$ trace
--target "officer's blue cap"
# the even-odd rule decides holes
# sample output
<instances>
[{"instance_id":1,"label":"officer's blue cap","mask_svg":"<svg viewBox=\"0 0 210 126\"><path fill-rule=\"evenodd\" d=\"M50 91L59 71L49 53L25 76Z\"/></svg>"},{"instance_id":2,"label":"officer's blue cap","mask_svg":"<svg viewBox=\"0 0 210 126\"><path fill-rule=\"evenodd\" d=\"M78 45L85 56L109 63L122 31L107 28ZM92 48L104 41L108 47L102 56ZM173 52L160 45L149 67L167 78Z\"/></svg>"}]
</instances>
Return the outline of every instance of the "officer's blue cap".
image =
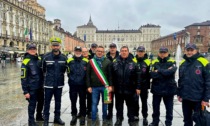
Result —
<instances>
[{"instance_id":1,"label":"officer's blue cap","mask_svg":"<svg viewBox=\"0 0 210 126\"><path fill-rule=\"evenodd\" d=\"M31 43L27 45L27 50L33 49L31 48L37 49L36 45L32 43Z\"/></svg>"},{"instance_id":2,"label":"officer's blue cap","mask_svg":"<svg viewBox=\"0 0 210 126\"><path fill-rule=\"evenodd\" d=\"M193 43L188 43L185 48L188 49L197 49L196 45Z\"/></svg>"},{"instance_id":3,"label":"officer's blue cap","mask_svg":"<svg viewBox=\"0 0 210 126\"><path fill-rule=\"evenodd\" d=\"M162 52L168 52L168 48L165 47L161 47L159 50L160 54Z\"/></svg>"},{"instance_id":4,"label":"officer's blue cap","mask_svg":"<svg viewBox=\"0 0 210 126\"><path fill-rule=\"evenodd\" d=\"M138 52L144 52L145 51L145 47L143 46L139 46L137 49Z\"/></svg>"}]
</instances>

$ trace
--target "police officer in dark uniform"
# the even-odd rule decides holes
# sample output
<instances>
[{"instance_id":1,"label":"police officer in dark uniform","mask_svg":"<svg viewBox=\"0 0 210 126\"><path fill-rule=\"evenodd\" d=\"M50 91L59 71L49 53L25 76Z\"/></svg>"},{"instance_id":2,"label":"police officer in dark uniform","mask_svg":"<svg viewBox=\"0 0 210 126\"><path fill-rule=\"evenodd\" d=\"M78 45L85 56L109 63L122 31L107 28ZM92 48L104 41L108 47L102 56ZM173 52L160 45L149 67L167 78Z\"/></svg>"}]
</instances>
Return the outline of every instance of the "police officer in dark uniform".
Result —
<instances>
[{"instance_id":1,"label":"police officer in dark uniform","mask_svg":"<svg viewBox=\"0 0 210 126\"><path fill-rule=\"evenodd\" d=\"M141 113L142 111L143 121L143 125L148 125L148 119L147 121L148 111L147 101L148 97L148 90L150 87L150 75L149 71L151 62L148 58L148 56L145 51L145 47L143 46L139 46L137 49L137 54L135 58L134 59L137 63L138 68L139 66L140 71L140 75L139 75L141 86L141 91L140 96L142 105L142 109ZM139 120L139 100L138 98L136 105L135 103L136 107L135 116L135 120Z\"/></svg>"},{"instance_id":2,"label":"police officer in dark uniform","mask_svg":"<svg viewBox=\"0 0 210 126\"><path fill-rule=\"evenodd\" d=\"M35 109L37 110L36 117L36 121L43 121L42 115L43 105L44 96L43 91L43 86L42 82L43 82L42 72L40 66L40 61L37 55L37 49L35 44L28 44L27 48L27 52L24 57L25 57L22 63L21 70L21 79L22 89L25 97L28 101L29 102L28 107L28 115L29 117L28 122L29 126L38 126L36 125L34 117Z\"/></svg>"},{"instance_id":3,"label":"police officer in dark uniform","mask_svg":"<svg viewBox=\"0 0 210 126\"><path fill-rule=\"evenodd\" d=\"M195 44L190 43L186 45L185 50L185 55L182 57L184 58L181 62L181 64L179 70L178 91L178 100L183 103L182 104L183 113L184 119L184 126L193 126L193 120L192 118L193 112L196 113L200 110L201 110L201 105L206 106L208 106L210 98L210 74L209 69L210 71L210 65L208 60L203 57L199 52L198 54L197 48ZM196 124L196 114L194 114L194 120Z\"/></svg>"},{"instance_id":4,"label":"police officer in dark uniform","mask_svg":"<svg viewBox=\"0 0 210 126\"><path fill-rule=\"evenodd\" d=\"M106 55L106 56L109 60L113 62L113 60L117 58L119 55L119 51L117 51L117 47L115 43L111 43L109 46L109 51ZM113 115L113 110L114 96L114 92L111 92L111 97L112 101L109 105L108 103L108 113L107 117L108 121L110 119L112 119Z\"/></svg>"},{"instance_id":5,"label":"police officer in dark uniform","mask_svg":"<svg viewBox=\"0 0 210 126\"><path fill-rule=\"evenodd\" d=\"M152 103L153 107L153 112L152 116L153 118L153 122L148 126L158 126L160 119L159 121L160 111L160 103L162 98L165 105L166 111L166 118L165 125L168 126L172 126L173 112L173 102L174 96L177 92L177 87L175 79L175 73L177 69L175 61L169 57L168 49L166 47L162 47L159 49L158 58L153 61L152 62L152 71L150 72L152 80L152 84L151 91L153 94L153 99Z\"/></svg>"},{"instance_id":6,"label":"police officer in dark uniform","mask_svg":"<svg viewBox=\"0 0 210 126\"><path fill-rule=\"evenodd\" d=\"M44 87L45 98L44 103L44 126L48 126L49 117L50 113L49 114L50 107L50 103L53 95L54 95L55 101L54 121L54 123L62 125L65 125L65 121L64 123L60 118L61 110L60 112L61 106L61 101L62 89L64 85L64 74L66 70L67 66L66 67L67 61L67 59L65 55L61 54L60 50L61 46L60 47L61 41L61 39L57 37L53 37L50 39L52 51L44 55L42 59L42 67L44 74L45 72Z\"/></svg>"},{"instance_id":7,"label":"police officer in dark uniform","mask_svg":"<svg viewBox=\"0 0 210 126\"><path fill-rule=\"evenodd\" d=\"M140 83L136 83L140 81L137 80L137 74L139 70L137 70L137 66L135 62L133 61L132 57L129 56L129 50L127 46L123 46L120 50L120 56L116 58L117 59L113 61L112 75L113 73L113 81L115 96L115 104L117 112L117 120L115 124L115 126L122 126L122 122L124 118L123 115L123 108L124 102L125 100L127 107L128 111L128 115L127 113L129 119L128 121L130 126L136 126L136 123L134 119L134 114L135 112L134 105L136 97L136 96L140 95Z\"/></svg>"},{"instance_id":8,"label":"police officer in dark uniform","mask_svg":"<svg viewBox=\"0 0 210 126\"><path fill-rule=\"evenodd\" d=\"M75 125L77 120L77 109L76 105L78 96L79 96L80 114L81 115L80 120L80 125L84 125L85 124L86 108L86 88L85 81L86 73L86 69L88 61L88 59L82 57L82 49L80 46L76 46L74 49L74 55L73 57L68 59L67 61L68 71L68 75L69 79L68 81L70 88L70 92L69 90L70 95L71 105L71 111L72 119L70 123L71 125Z\"/></svg>"}]
</instances>

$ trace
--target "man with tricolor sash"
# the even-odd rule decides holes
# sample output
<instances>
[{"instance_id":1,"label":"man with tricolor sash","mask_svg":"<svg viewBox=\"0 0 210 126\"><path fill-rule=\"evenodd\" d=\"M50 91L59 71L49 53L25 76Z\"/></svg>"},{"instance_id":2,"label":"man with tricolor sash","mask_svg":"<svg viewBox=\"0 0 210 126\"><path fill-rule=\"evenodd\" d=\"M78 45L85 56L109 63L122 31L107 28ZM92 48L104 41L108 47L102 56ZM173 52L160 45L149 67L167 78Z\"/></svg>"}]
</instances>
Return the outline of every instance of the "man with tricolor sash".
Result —
<instances>
[{"instance_id":1,"label":"man with tricolor sash","mask_svg":"<svg viewBox=\"0 0 210 126\"><path fill-rule=\"evenodd\" d=\"M202 56L198 51L196 45L192 43L188 43L185 48L185 55L182 57L184 58L181 62L179 69L178 91L178 100L183 103L182 104L183 113L184 119L184 126L193 126L193 120L198 125L196 122L196 118L196 113L197 113L201 110L201 106L207 106L209 105L210 95L210 66L209 61ZM195 118L193 118L191 117L195 117Z\"/></svg>"},{"instance_id":2,"label":"man with tricolor sash","mask_svg":"<svg viewBox=\"0 0 210 126\"><path fill-rule=\"evenodd\" d=\"M87 66L86 80L86 84L88 91L88 92L92 93L92 122L92 126L96 126L96 118L98 101L101 93L102 97L102 108L103 116L102 114L103 123L107 123L107 103L110 103L111 101L109 94L112 90L112 85L111 66L111 61L110 61L105 57L104 56L104 47L100 46L99 45L96 49L96 54L89 62Z\"/></svg>"},{"instance_id":3,"label":"man with tricolor sash","mask_svg":"<svg viewBox=\"0 0 210 126\"><path fill-rule=\"evenodd\" d=\"M134 105L136 100L140 94L140 84L138 80L137 79L138 71L139 71L136 63L133 61L131 56L129 56L129 50L127 46L123 46L120 50L120 56L116 58L117 59L113 61L112 69L113 79L113 83L115 95L115 104L117 112L117 120L115 124L115 126L122 126L122 122L124 118L123 115L123 111L124 101L125 101L127 106L128 112L128 121L130 126L135 126L137 125L134 119L134 115L135 107Z\"/></svg>"}]
</instances>

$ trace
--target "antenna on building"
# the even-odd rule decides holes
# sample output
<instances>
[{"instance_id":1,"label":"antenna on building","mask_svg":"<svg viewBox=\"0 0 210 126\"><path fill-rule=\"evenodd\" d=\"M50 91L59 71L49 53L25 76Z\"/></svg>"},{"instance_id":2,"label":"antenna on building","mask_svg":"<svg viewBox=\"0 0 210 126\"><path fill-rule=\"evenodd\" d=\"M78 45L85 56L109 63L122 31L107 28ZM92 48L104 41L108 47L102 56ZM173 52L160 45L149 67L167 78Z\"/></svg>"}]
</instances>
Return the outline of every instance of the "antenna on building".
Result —
<instances>
[{"instance_id":1,"label":"antenna on building","mask_svg":"<svg viewBox=\"0 0 210 126\"><path fill-rule=\"evenodd\" d=\"M119 29L119 19L118 21L118 31Z\"/></svg>"}]
</instances>

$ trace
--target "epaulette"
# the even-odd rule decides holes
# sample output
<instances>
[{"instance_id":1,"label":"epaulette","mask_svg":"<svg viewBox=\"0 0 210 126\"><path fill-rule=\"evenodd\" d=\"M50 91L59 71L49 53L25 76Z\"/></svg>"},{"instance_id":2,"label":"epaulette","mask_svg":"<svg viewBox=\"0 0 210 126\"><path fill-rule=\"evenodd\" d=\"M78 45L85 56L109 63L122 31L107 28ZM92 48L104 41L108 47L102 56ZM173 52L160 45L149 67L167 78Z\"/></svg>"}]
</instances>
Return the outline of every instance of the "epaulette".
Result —
<instances>
[{"instance_id":1,"label":"epaulette","mask_svg":"<svg viewBox=\"0 0 210 126\"><path fill-rule=\"evenodd\" d=\"M30 60L29 58L26 58L21 62L25 65L27 65Z\"/></svg>"}]
</instances>

